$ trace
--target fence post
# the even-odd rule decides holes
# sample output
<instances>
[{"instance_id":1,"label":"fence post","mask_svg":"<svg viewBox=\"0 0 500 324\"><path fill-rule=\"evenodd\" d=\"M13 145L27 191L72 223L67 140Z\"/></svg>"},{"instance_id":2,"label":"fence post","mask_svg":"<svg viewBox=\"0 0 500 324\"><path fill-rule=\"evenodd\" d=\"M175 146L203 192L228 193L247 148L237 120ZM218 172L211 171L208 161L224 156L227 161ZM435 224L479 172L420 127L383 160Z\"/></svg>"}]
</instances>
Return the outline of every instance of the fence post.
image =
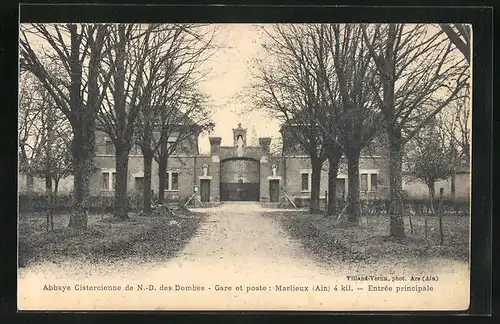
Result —
<instances>
[{"instance_id":1,"label":"fence post","mask_svg":"<svg viewBox=\"0 0 500 324\"><path fill-rule=\"evenodd\" d=\"M439 198L438 207L439 222L440 236L440 244L443 245L443 228L442 219L444 211L443 204L443 195L444 189L442 188L440 188Z\"/></svg>"},{"instance_id":2,"label":"fence post","mask_svg":"<svg viewBox=\"0 0 500 324\"><path fill-rule=\"evenodd\" d=\"M50 216L51 212L50 207L50 197L51 197L49 192L47 189L46 198L46 203L47 201L46 209L46 231L48 232L50 229Z\"/></svg>"},{"instance_id":3,"label":"fence post","mask_svg":"<svg viewBox=\"0 0 500 324\"><path fill-rule=\"evenodd\" d=\"M329 191L325 190L325 212L328 213L328 192Z\"/></svg>"},{"instance_id":4,"label":"fence post","mask_svg":"<svg viewBox=\"0 0 500 324\"><path fill-rule=\"evenodd\" d=\"M52 211L52 182L51 184L52 178L48 177L50 178L46 178L46 228L47 232L51 230L52 229L53 231Z\"/></svg>"},{"instance_id":5,"label":"fence post","mask_svg":"<svg viewBox=\"0 0 500 324\"><path fill-rule=\"evenodd\" d=\"M424 225L425 237L426 242L428 238L428 219L429 209L427 204L426 208L427 206L424 216Z\"/></svg>"}]
</instances>

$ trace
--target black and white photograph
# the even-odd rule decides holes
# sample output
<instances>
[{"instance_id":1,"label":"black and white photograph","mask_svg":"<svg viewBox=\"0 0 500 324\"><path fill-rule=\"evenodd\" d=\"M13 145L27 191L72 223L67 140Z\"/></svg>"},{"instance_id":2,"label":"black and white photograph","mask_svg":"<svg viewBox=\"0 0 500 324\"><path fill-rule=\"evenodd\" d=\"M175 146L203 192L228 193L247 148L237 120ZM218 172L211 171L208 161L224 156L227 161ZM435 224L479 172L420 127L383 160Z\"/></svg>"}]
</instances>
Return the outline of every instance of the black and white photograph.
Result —
<instances>
[{"instance_id":1,"label":"black and white photograph","mask_svg":"<svg viewBox=\"0 0 500 324\"><path fill-rule=\"evenodd\" d=\"M19 24L18 143L18 310L162 310L411 311L458 311L470 308L472 79L472 24L459 23L30 23Z\"/></svg>"}]
</instances>

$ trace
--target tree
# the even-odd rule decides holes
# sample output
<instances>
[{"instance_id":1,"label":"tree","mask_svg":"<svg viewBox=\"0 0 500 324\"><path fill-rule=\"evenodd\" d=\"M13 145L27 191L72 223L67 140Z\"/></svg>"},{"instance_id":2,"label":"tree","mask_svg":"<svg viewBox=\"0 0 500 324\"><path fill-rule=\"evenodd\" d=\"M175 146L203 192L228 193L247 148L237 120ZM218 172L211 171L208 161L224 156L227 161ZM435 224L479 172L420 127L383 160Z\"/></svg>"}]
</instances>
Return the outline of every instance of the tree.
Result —
<instances>
[{"instance_id":1,"label":"tree","mask_svg":"<svg viewBox=\"0 0 500 324\"><path fill-rule=\"evenodd\" d=\"M103 78L112 70L112 77L104 97L104 103L98 114L98 129L104 131L114 143L115 149L116 180L114 217L124 220L128 219L127 181L128 173L128 157L132 143L137 118L142 107L149 104L152 92L158 87L164 87L169 78L164 73L165 67L171 55L170 38L176 37L179 32L169 33L169 25L151 24L147 25L133 24L120 24L109 27L109 36L105 44L106 52L104 59L107 65L102 68Z\"/></svg>"},{"instance_id":2,"label":"tree","mask_svg":"<svg viewBox=\"0 0 500 324\"><path fill-rule=\"evenodd\" d=\"M438 24L444 32L445 32L449 39L463 55L469 64L471 60L470 46L471 36L471 29L469 25L465 24Z\"/></svg>"},{"instance_id":3,"label":"tree","mask_svg":"<svg viewBox=\"0 0 500 324\"><path fill-rule=\"evenodd\" d=\"M326 46L319 38L314 26L285 25L285 26L276 25L271 31L266 31L269 41L264 47L267 53L273 60L269 62L261 60L257 64L256 82L253 87L255 105L268 111L275 117L282 119L284 123L282 130L284 143L297 143L310 157L312 169L311 182L310 211L315 212L319 211L320 179L322 166L326 159L330 160L331 177L336 177L335 170L338 170L338 165L341 154L341 149L332 133L332 129L325 131L325 123L318 122L336 107L326 94L325 83L321 76L321 66L327 65L326 61L330 59ZM330 194L335 194L335 181L329 181L329 188ZM335 199L330 199L331 203L335 204ZM285 151L290 148L284 147Z\"/></svg>"},{"instance_id":4,"label":"tree","mask_svg":"<svg viewBox=\"0 0 500 324\"><path fill-rule=\"evenodd\" d=\"M53 102L45 90L42 96L46 99L38 106L39 111L37 119L38 119L36 129L38 141L33 144L37 146L32 147L35 153L32 157L31 168L33 175L46 178L46 187L50 193L52 190L52 183L54 183L53 193L55 197L58 192L59 181L64 178L72 174L71 147L71 129L64 115L62 115L59 109L55 107Z\"/></svg>"},{"instance_id":5,"label":"tree","mask_svg":"<svg viewBox=\"0 0 500 324\"><path fill-rule=\"evenodd\" d=\"M445 147L437 120L433 120L430 125L415 138L415 150L410 153L409 163L411 175L425 183L428 186L431 211L434 212L433 202L435 195L435 181L442 180L448 178L453 172L453 165L449 152L449 148Z\"/></svg>"},{"instance_id":6,"label":"tree","mask_svg":"<svg viewBox=\"0 0 500 324\"><path fill-rule=\"evenodd\" d=\"M37 128L38 117L40 113L39 106L47 104L39 97L39 85L31 73L25 73L20 76L19 85L19 98L18 121L19 170L26 174L28 185L33 183L34 171L34 160L38 150L39 146L41 134Z\"/></svg>"},{"instance_id":7,"label":"tree","mask_svg":"<svg viewBox=\"0 0 500 324\"><path fill-rule=\"evenodd\" d=\"M348 167L348 206L347 210L348 220L355 225L359 222L360 212L360 188L359 161L361 152L371 141L379 129L382 120L379 108L374 97L379 85L374 67L373 61L366 48L363 39L361 26L353 24L322 24L318 32L322 41L326 43L332 56L331 65L332 75L327 71L328 67L322 67L323 75L331 102L336 102L336 107L329 118L334 120L336 126L335 133L346 155ZM332 91L336 86L338 91Z\"/></svg>"},{"instance_id":8,"label":"tree","mask_svg":"<svg viewBox=\"0 0 500 324\"><path fill-rule=\"evenodd\" d=\"M443 32L434 30L429 25L379 24L362 25L363 37L368 50L376 65L379 79L382 84L382 93L377 93L375 100L379 103L384 119L384 127L387 134L390 153L389 159L390 201L390 236L398 238L404 237L405 233L402 212L402 153L404 145L416 135L445 107L454 101L460 98L459 94L469 81L468 68L464 58L458 58Z\"/></svg>"},{"instance_id":9,"label":"tree","mask_svg":"<svg viewBox=\"0 0 500 324\"><path fill-rule=\"evenodd\" d=\"M206 109L206 103L205 96L195 90L194 92L180 93L177 99L161 110L159 130L158 134L159 138L156 142L154 153L154 158L158 162L159 174L158 203L163 203L165 199L164 193L166 188L167 178L167 170L169 157L177 151L193 150L193 146L197 144L197 138L202 132L212 130L214 126ZM195 147L196 154L199 147Z\"/></svg>"},{"instance_id":10,"label":"tree","mask_svg":"<svg viewBox=\"0 0 500 324\"><path fill-rule=\"evenodd\" d=\"M103 93L110 76L106 76L99 85L99 75L105 37L108 33L108 25L84 24L22 24L20 30L20 56L21 70L29 71L37 78L53 99L56 106L66 117L70 123L73 134L71 147L74 176L74 212L71 216L69 226L80 229L87 226L87 214L89 191L89 180L94 168L93 163L95 136L95 125L97 112L101 105ZM48 68L49 64L61 67L61 73L54 73Z\"/></svg>"},{"instance_id":11,"label":"tree","mask_svg":"<svg viewBox=\"0 0 500 324\"><path fill-rule=\"evenodd\" d=\"M161 32L154 33L151 37L151 42L162 44L159 51L152 52L151 60L158 60L160 56L166 58L163 62L157 78L148 94L147 103L140 106L135 131L135 142L141 149L144 160L144 184L143 201L145 214L151 214L151 175L153 157L158 162L162 161L159 167L160 186L159 197L163 203L166 173L168 158L180 142L192 138L200 132L213 126L206 110L206 97L196 90L197 85L204 76L201 66L213 53L216 47L212 45L216 30L205 30L203 25L183 24L166 25ZM178 127L184 125L187 120L191 124L199 124L199 128L195 127Z\"/></svg>"},{"instance_id":12,"label":"tree","mask_svg":"<svg viewBox=\"0 0 500 324\"><path fill-rule=\"evenodd\" d=\"M447 149L449 155L452 168L451 181L451 192L452 198L454 201L456 196L455 177L458 167L470 167L470 151L471 129L470 130L471 114L470 99L468 87L465 90L465 95L462 100L456 101L452 103L441 112L438 116L438 123L443 143Z\"/></svg>"},{"instance_id":13,"label":"tree","mask_svg":"<svg viewBox=\"0 0 500 324\"><path fill-rule=\"evenodd\" d=\"M20 153L20 169L29 177L41 177L45 179L47 198L47 229L53 228L53 222L51 210L52 201L57 194L60 179L69 176L72 170L71 159L71 130L65 117L55 105L49 94L29 72L21 76L20 87L19 127L20 133L19 143ZM54 192L52 187L54 181Z\"/></svg>"}]
</instances>

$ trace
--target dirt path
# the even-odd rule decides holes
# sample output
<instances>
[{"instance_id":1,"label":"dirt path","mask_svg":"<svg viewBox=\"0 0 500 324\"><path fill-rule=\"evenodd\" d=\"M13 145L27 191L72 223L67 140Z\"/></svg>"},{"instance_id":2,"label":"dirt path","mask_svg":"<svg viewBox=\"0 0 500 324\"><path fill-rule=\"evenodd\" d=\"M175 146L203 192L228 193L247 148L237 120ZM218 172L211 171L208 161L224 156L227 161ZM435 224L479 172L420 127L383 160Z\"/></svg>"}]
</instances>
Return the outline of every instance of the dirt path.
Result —
<instances>
[{"instance_id":1,"label":"dirt path","mask_svg":"<svg viewBox=\"0 0 500 324\"><path fill-rule=\"evenodd\" d=\"M458 269L455 274L446 273L442 278L435 294L413 294L411 298L401 298L402 294L369 294L367 282L348 282L346 274L357 265L344 264L322 269L306 255L298 242L292 241L275 220L262 214L267 211L258 204L224 204L214 208L196 209L209 215L197 234L179 255L165 263L156 262L140 263L125 262L121 264L101 265L97 268L74 263L62 265L47 264L23 270L18 283L20 309L108 309L151 310L194 309L219 310L223 309L276 310L284 309L325 310L369 309L376 310L421 308L428 309L442 309L450 299L462 297L456 304L459 308L464 304L468 291L467 275L463 268ZM76 292L76 284L89 285L120 285L124 290L127 285L136 287L134 291L110 292ZM332 288L351 283L355 292L341 293L332 290L328 292L310 292L317 284ZM73 291L49 292L42 290L45 284L72 286ZM380 275L385 269L376 264L364 275ZM308 292L298 291L293 292L281 290L277 286L290 287L308 287ZM152 284L153 290L137 291L137 286L142 284L145 288ZM400 275L407 274L408 270L401 267Z\"/></svg>"},{"instance_id":2,"label":"dirt path","mask_svg":"<svg viewBox=\"0 0 500 324\"><path fill-rule=\"evenodd\" d=\"M277 276L288 275L293 271L298 276L310 277L312 273L316 275L327 274L308 259L301 248L299 243L292 241L275 220L263 217L262 213L267 210L256 203L236 203L232 204L224 204L214 209L199 209L199 211L208 212L210 216L200 230L198 234L186 247L181 255L170 262L185 267L192 265L197 268L200 264L218 267L220 271L227 271L229 276L233 273L255 276L267 275L272 273Z\"/></svg>"}]
</instances>

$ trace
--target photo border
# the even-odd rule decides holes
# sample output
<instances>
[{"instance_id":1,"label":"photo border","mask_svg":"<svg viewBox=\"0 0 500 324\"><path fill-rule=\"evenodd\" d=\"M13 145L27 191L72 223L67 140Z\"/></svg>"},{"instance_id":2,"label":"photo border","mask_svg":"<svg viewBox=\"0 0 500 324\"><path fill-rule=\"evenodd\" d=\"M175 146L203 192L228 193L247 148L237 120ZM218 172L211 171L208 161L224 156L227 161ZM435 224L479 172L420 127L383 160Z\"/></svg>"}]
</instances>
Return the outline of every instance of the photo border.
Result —
<instances>
[{"instance_id":1,"label":"photo border","mask_svg":"<svg viewBox=\"0 0 500 324\"><path fill-rule=\"evenodd\" d=\"M286 22L399 22L404 21L415 22L469 22L473 24L473 87L472 152L472 214L480 216L471 217L471 254L470 258L471 278L471 302L469 310L465 312L446 312L424 311L415 312L385 311L369 312L357 311L335 312L324 311L307 313L334 314L374 314L389 315L398 314L407 315L411 314L440 315L448 314L471 315L483 315L491 313L492 235L492 134L493 127L492 86L493 67L492 62L492 7L456 7L424 6L414 7L407 5L395 7L383 6L313 6L291 5L280 6L270 5L170 5L162 6L75 5L44 4L21 6L20 16L13 19L9 17L3 31L10 39L9 46L14 57L6 57L7 52L2 52L3 66L7 67L11 84L4 87L5 96L9 101L9 106L17 107L17 41L18 33L17 18L22 22L152 22L237 22L241 23ZM7 225L2 227L2 237L7 238L8 244L2 244L3 260L10 260L4 263L13 266L7 280L3 280L2 300L8 300L7 307L17 309L17 296L16 285L17 269L16 265L17 233L12 230L17 227L17 214L7 218ZM11 166L16 172L9 186L17 198L17 175L16 144L12 140L13 151L7 154ZM276 312L246 311L245 314L271 313L276 314L305 313L304 311L280 311ZM159 313L171 313L180 314L198 312L194 311L162 311ZM12 122L5 125L13 128L13 136L17 136L16 124ZM156 313L158 312L112 311L122 313ZM30 315L40 311L21 311ZM17 119L16 110L12 109L13 117ZM111 313L106 311L97 311L96 314ZM14 197L6 200L10 202L18 199ZM220 313L218 310L202 313ZM229 313L243 313L238 311L225 311ZM77 311L73 313L87 313Z\"/></svg>"}]
</instances>

